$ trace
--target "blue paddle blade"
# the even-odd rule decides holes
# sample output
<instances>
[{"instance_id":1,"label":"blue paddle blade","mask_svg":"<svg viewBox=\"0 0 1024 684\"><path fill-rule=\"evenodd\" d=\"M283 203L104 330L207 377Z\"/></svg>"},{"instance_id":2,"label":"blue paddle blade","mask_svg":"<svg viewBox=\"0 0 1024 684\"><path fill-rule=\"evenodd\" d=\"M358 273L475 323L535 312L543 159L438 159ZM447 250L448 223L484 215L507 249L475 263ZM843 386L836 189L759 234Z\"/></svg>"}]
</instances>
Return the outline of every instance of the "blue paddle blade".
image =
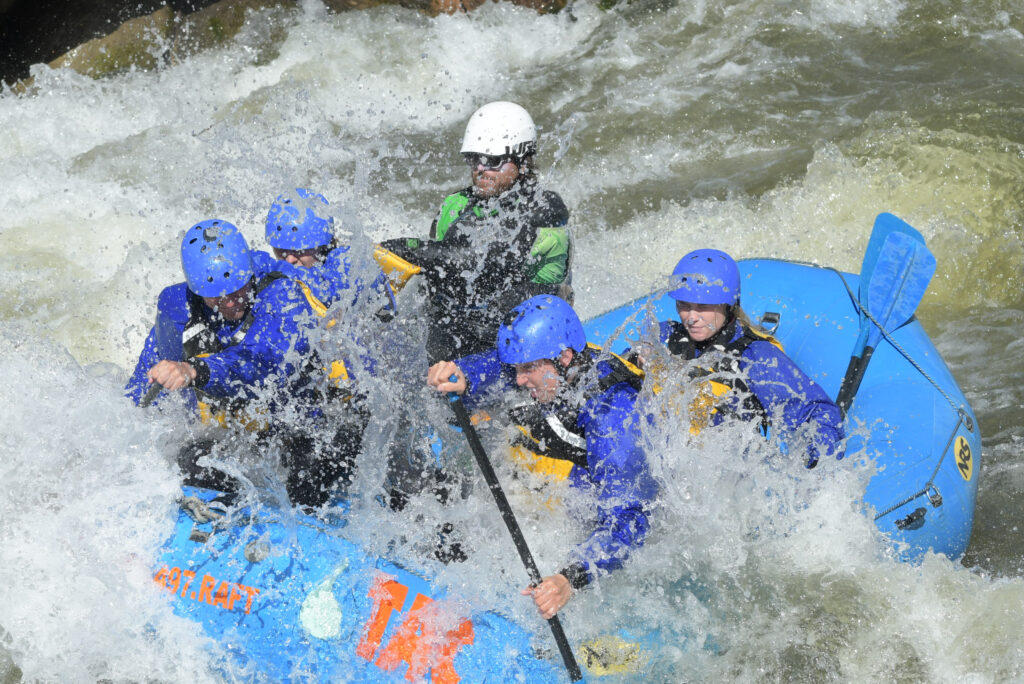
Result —
<instances>
[{"instance_id":1,"label":"blue paddle blade","mask_svg":"<svg viewBox=\"0 0 1024 684\"><path fill-rule=\"evenodd\" d=\"M872 233L862 261L859 300L862 308L868 304L866 283L869 282L887 239L893 233L903 233L910 236L924 246L925 241L921 233L905 222L894 215L888 212L879 214L875 221Z\"/></svg>"},{"instance_id":2,"label":"blue paddle blade","mask_svg":"<svg viewBox=\"0 0 1024 684\"><path fill-rule=\"evenodd\" d=\"M900 231L890 233L885 239L867 285L867 310L875 321L868 325L865 347L874 348L882 336L882 329L889 332L903 325L912 317L924 295L936 268L936 259L925 245L911 234ZM865 289L862 281L861 290Z\"/></svg>"},{"instance_id":3,"label":"blue paddle blade","mask_svg":"<svg viewBox=\"0 0 1024 684\"><path fill-rule=\"evenodd\" d=\"M875 221L871 235L863 257L860 275L860 285L858 295L858 301L860 308L860 334L854 346L853 356L860 356L867 341L867 335L871 326L867 324L867 318L864 314L864 310L868 308L868 291L871 278L888 236L894 233L904 233L923 245L925 241L921 233L908 224L891 213L886 212L878 215Z\"/></svg>"},{"instance_id":4,"label":"blue paddle blade","mask_svg":"<svg viewBox=\"0 0 1024 684\"><path fill-rule=\"evenodd\" d=\"M883 329L888 332L900 327L912 317L935 271L935 259L925 245L922 235L907 223L889 213L882 213L877 218L862 263L858 296L860 327L847 370L842 380L836 401L845 416L859 388L872 353L882 336ZM875 321L869 321L868 313Z\"/></svg>"}]
</instances>

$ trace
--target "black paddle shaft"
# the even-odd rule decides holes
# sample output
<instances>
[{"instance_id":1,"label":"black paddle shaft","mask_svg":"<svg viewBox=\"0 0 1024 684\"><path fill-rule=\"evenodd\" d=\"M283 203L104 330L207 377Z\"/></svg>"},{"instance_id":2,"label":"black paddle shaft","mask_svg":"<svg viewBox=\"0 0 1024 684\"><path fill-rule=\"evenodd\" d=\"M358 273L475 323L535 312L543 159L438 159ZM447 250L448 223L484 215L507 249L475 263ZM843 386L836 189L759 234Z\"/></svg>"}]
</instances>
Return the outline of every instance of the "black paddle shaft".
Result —
<instances>
[{"instance_id":1,"label":"black paddle shaft","mask_svg":"<svg viewBox=\"0 0 1024 684\"><path fill-rule=\"evenodd\" d=\"M450 403L480 469L496 502L532 583L536 584L541 582L542 578L515 516L494 471L468 413L461 399L454 395ZM582 674L557 615L553 615L548 622L565 665L572 681L582 680Z\"/></svg>"},{"instance_id":2,"label":"black paddle shaft","mask_svg":"<svg viewBox=\"0 0 1024 684\"><path fill-rule=\"evenodd\" d=\"M148 407L157 396L164 388L159 383L153 382L143 398L142 398L138 405L142 408Z\"/></svg>"},{"instance_id":3,"label":"black paddle shaft","mask_svg":"<svg viewBox=\"0 0 1024 684\"><path fill-rule=\"evenodd\" d=\"M835 402L840 409L841 415L845 418L864 377L869 362L874 351L874 347L866 347L860 357L851 357L850 363L842 381L840 389Z\"/></svg>"}]
</instances>

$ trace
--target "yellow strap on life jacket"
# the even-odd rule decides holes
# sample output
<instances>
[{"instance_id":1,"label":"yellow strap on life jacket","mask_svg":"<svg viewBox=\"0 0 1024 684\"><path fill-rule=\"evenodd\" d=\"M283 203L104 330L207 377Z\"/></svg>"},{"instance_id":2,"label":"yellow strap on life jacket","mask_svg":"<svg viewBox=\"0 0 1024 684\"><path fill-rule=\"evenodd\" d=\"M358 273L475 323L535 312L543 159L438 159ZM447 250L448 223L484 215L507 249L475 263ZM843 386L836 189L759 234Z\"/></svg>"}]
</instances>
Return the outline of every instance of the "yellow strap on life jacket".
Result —
<instances>
[{"instance_id":1,"label":"yellow strap on life jacket","mask_svg":"<svg viewBox=\"0 0 1024 684\"><path fill-rule=\"evenodd\" d=\"M243 410L229 411L224 409L216 410L212 403L196 399L201 423L208 425L216 424L222 427L228 427L229 423L243 427L247 431L259 433L266 431L269 427L269 422L266 416L266 410L262 408L255 409L251 406ZM212 355L208 353L200 354L195 358L204 358Z\"/></svg>"},{"instance_id":2,"label":"yellow strap on life jacket","mask_svg":"<svg viewBox=\"0 0 1024 684\"><path fill-rule=\"evenodd\" d=\"M522 445L514 445L511 450L512 460L522 467L531 472L547 476L559 481L563 481L567 479L574 465L571 461L553 458L539 454ZM527 440L535 444L539 443L524 426L516 426Z\"/></svg>"},{"instance_id":3,"label":"yellow strap on life jacket","mask_svg":"<svg viewBox=\"0 0 1024 684\"><path fill-rule=\"evenodd\" d=\"M720 398L729 393L731 389L728 385L712 380L701 383L698 387L696 395L689 405L689 412L690 424L689 431L691 435L696 436L711 423L712 416L716 413Z\"/></svg>"},{"instance_id":4,"label":"yellow strap on life jacket","mask_svg":"<svg viewBox=\"0 0 1024 684\"><path fill-rule=\"evenodd\" d=\"M207 402L197 401L200 419L203 424L210 425L215 423L219 426L227 428L229 424L238 425L250 432L261 433L269 429L269 422L265 416L265 410L261 409L254 411L250 409L229 412L225 410L214 410L212 405Z\"/></svg>"},{"instance_id":5,"label":"yellow strap on life jacket","mask_svg":"<svg viewBox=\"0 0 1024 684\"><path fill-rule=\"evenodd\" d=\"M752 326L750 327L745 327L745 331L749 333L757 339L767 341L784 353L786 352L781 342L771 335Z\"/></svg>"},{"instance_id":6,"label":"yellow strap on life jacket","mask_svg":"<svg viewBox=\"0 0 1024 684\"><path fill-rule=\"evenodd\" d=\"M609 351L608 354L619 362L629 371L641 379L645 377L645 371L638 366L632 363L620 355ZM601 354L605 353L603 347L591 342L587 342L586 346L592 353Z\"/></svg>"},{"instance_id":7,"label":"yellow strap on life jacket","mask_svg":"<svg viewBox=\"0 0 1024 684\"><path fill-rule=\"evenodd\" d=\"M324 318L327 312L327 308L325 304L318 299L312 292L308 285L301 280L296 280L300 288L315 314L320 318Z\"/></svg>"},{"instance_id":8,"label":"yellow strap on life jacket","mask_svg":"<svg viewBox=\"0 0 1024 684\"><path fill-rule=\"evenodd\" d=\"M547 485L565 484L573 467L571 462L560 459L556 459L540 455L523 445L511 445L509 453L513 463L527 471L540 477L543 482L537 489L527 487L529 506L536 509L542 508L551 511L559 510L563 504L561 490L556 487L552 492Z\"/></svg>"},{"instance_id":9,"label":"yellow strap on life jacket","mask_svg":"<svg viewBox=\"0 0 1024 684\"><path fill-rule=\"evenodd\" d=\"M341 381L346 381L351 379L344 362L336 360L331 362L331 366L329 371L328 378L335 386L339 385Z\"/></svg>"},{"instance_id":10,"label":"yellow strap on life jacket","mask_svg":"<svg viewBox=\"0 0 1024 684\"><path fill-rule=\"evenodd\" d=\"M328 380L336 387L340 387L343 381L349 381L351 377L344 362L340 360L334 360L330 362L330 367L324 369L328 374ZM299 285L302 292L314 313L321 318L325 318L327 313L327 306L316 297L306 283L300 280L295 280ZM328 329L337 324L338 318L332 318L325 323Z\"/></svg>"},{"instance_id":11,"label":"yellow strap on life jacket","mask_svg":"<svg viewBox=\"0 0 1024 684\"><path fill-rule=\"evenodd\" d=\"M659 369L646 368L642 368L629 361L624 357L613 352L608 352L609 355L617 360L627 370L641 379L645 386L649 383L653 394L657 395L662 391L662 387L652 376L656 375ZM600 346L593 343L587 342L587 348L596 353L604 353L604 349Z\"/></svg>"},{"instance_id":12,"label":"yellow strap on life jacket","mask_svg":"<svg viewBox=\"0 0 1024 684\"><path fill-rule=\"evenodd\" d=\"M374 250L374 257L387 277L391 285L393 293L397 294L407 283L412 276L421 273L421 267L413 264L400 257L396 254L377 245Z\"/></svg>"}]
</instances>

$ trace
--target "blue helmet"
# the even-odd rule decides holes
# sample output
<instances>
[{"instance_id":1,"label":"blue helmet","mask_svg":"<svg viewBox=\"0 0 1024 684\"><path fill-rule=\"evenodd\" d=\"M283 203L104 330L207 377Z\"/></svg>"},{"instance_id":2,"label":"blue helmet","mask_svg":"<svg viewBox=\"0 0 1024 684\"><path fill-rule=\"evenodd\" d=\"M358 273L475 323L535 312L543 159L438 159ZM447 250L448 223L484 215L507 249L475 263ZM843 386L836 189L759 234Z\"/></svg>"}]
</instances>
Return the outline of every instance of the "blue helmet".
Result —
<instances>
[{"instance_id":1,"label":"blue helmet","mask_svg":"<svg viewBox=\"0 0 1024 684\"><path fill-rule=\"evenodd\" d=\"M202 297L217 297L237 291L250 281L255 272L251 255L247 243L237 227L226 221L211 219L196 224L186 231L181 247L182 265L189 290Z\"/></svg>"},{"instance_id":2,"label":"blue helmet","mask_svg":"<svg viewBox=\"0 0 1024 684\"><path fill-rule=\"evenodd\" d=\"M320 194L301 188L291 192L279 195L269 210L266 222L266 239L271 246L279 249L298 250L312 249L330 244L334 240L333 225L333 217L328 214L328 201Z\"/></svg>"},{"instance_id":3,"label":"blue helmet","mask_svg":"<svg viewBox=\"0 0 1024 684\"><path fill-rule=\"evenodd\" d=\"M737 264L727 253L712 249L699 249L686 254L677 264L669 281L670 287L674 288L668 295L679 301L701 304L715 304L738 305L740 297L740 276Z\"/></svg>"},{"instance_id":4,"label":"blue helmet","mask_svg":"<svg viewBox=\"0 0 1024 684\"><path fill-rule=\"evenodd\" d=\"M586 346L586 338L580 319L571 306L562 299L552 295L539 295L531 298L512 309L498 330L497 343L498 355L501 362L508 364L528 363L543 359L555 359L565 349L569 348L580 353Z\"/></svg>"}]
</instances>

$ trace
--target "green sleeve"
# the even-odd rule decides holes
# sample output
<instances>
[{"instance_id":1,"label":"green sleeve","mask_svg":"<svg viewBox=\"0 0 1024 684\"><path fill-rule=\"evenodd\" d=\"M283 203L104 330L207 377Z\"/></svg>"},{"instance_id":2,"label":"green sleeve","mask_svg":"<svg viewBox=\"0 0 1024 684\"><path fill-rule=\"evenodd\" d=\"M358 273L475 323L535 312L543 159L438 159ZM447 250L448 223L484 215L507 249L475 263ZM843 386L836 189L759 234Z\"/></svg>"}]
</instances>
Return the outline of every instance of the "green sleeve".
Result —
<instances>
[{"instance_id":1,"label":"green sleeve","mask_svg":"<svg viewBox=\"0 0 1024 684\"><path fill-rule=\"evenodd\" d=\"M568 229L564 227L556 228L539 228L538 236L531 250L531 255L534 259L534 272L531 279L533 283L546 284L557 284L563 282L567 276L570 244L570 238Z\"/></svg>"},{"instance_id":2,"label":"green sleeve","mask_svg":"<svg viewBox=\"0 0 1024 684\"><path fill-rule=\"evenodd\" d=\"M469 202L469 197L463 193L456 193L445 198L431 231L431 238L438 241L443 240L446 233L450 226L459 216L465 209Z\"/></svg>"}]
</instances>

